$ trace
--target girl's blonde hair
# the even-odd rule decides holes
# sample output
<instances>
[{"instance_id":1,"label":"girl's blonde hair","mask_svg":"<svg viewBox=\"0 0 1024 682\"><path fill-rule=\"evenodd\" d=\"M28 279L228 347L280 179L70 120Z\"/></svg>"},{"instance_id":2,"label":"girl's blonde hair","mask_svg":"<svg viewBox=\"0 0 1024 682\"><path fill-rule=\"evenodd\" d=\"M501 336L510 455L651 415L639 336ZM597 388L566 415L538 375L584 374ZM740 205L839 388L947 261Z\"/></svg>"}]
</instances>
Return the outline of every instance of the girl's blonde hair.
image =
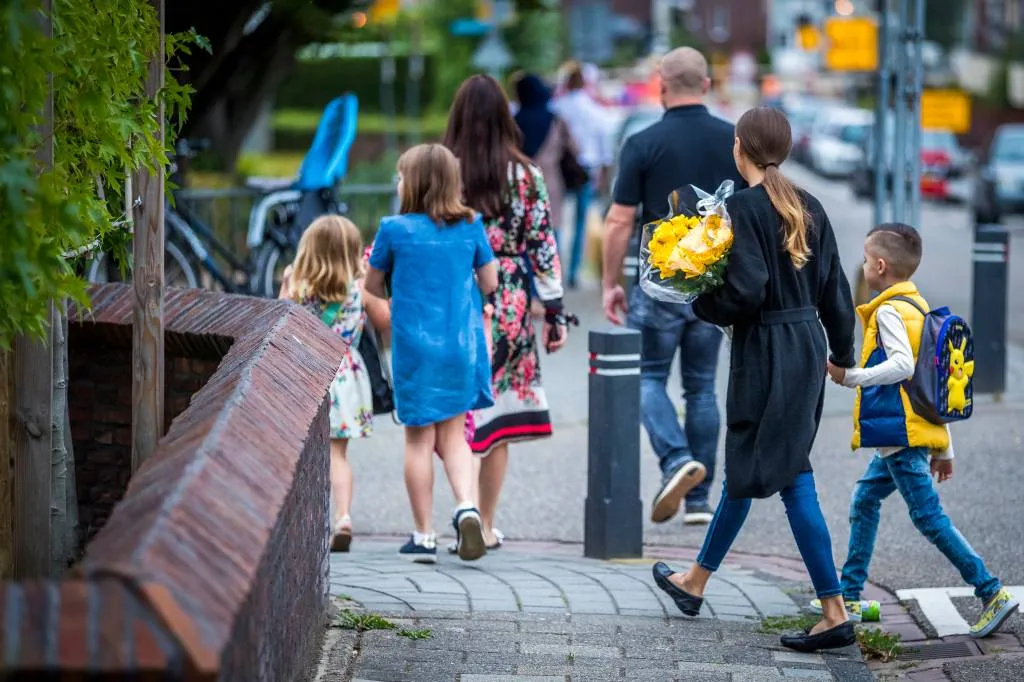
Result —
<instances>
[{"instance_id":1,"label":"girl's blonde hair","mask_svg":"<svg viewBox=\"0 0 1024 682\"><path fill-rule=\"evenodd\" d=\"M349 295L351 284L362 276L362 240L358 228L347 218L335 215L324 215L313 221L301 237L293 266L292 279L296 286L294 291L317 297L324 302L342 302Z\"/></svg>"},{"instance_id":2,"label":"girl's blonde hair","mask_svg":"<svg viewBox=\"0 0 1024 682\"><path fill-rule=\"evenodd\" d=\"M400 212L404 214L411 213L422 213L427 215L435 222L442 225L449 225L474 218L474 212L462 200L463 190L459 162L451 151L441 144L423 144L411 148L400 157L397 168L402 178L400 197Z\"/></svg>"},{"instance_id":3,"label":"girl's blonde hair","mask_svg":"<svg viewBox=\"0 0 1024 682\"><path fill-rule=\"evenodd\" d=\"M779 170L778 166L787 159L792 143L792 134L790 124L782 112L771 107L761 106L749 110L741 116L736 126L736 135L739 140L741 152L754 164L764 170L763 185L773 206L783 219L785 247L794 266L799 270L808 263L812 254L807 236L810 220L807 210L795 186Z\"/></svg>"}]
</instances>

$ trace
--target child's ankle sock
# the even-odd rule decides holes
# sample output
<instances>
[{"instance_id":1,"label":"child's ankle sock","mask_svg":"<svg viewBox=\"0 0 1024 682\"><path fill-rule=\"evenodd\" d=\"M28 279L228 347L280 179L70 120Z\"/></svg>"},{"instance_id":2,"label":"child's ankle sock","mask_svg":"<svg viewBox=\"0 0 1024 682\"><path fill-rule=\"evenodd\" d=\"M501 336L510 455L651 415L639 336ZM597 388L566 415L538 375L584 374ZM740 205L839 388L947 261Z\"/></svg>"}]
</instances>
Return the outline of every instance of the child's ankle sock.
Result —
<instances>
[{"instance_id":1,"label":"child's ankle sock","mask_svg":"<svg viewBox=\"0 0 1024 682\"><path fill-rule=\"evenodd\" d=\"M429 546L437 542L434 532L421 533L418 531L414 531L413 536L415 544L426 546Z\"/></svg>"},{"instance_id":2,"label":"child's ankle sock","mask_svg":"<svg viewBox=\"0 0 1024 682\"><path fill-rule=\"evenodd\" d=\"M475 509L476 507L475 503L468 500L466 500L459 503L456 507L456 512L469 509Z\"/></svg>"}]
</instances>

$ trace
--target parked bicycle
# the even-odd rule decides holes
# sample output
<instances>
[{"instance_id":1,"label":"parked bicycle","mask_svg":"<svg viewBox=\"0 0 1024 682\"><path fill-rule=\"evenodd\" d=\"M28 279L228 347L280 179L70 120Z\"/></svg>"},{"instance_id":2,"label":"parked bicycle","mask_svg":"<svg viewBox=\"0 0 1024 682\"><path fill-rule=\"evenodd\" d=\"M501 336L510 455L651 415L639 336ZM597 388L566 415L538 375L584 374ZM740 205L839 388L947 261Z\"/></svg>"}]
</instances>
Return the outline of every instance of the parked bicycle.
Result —
<instances>
[{"instance_id":1,"label":"parked bicycle","mask_svg":"<svg viewBox=\"0 0 1024 682\"><path fill-rule=\"evenodd\" d=\"M337 196L336 189L347 173L349 152L355 137L359 102L353 94L345 94L331 101L325 109L312 145L303 161L297 179L283 184L254 180L248 184L255 190L265 192L250 212L247 240L250 252L244 260L218 238L215 231L179 200L165 205L165 285L175 287L199 287L206 276L224 291L275 298L279 290L283 269L292 261L303 231L316 217L325 213L345 214L347 207ZM189 159L208 147L208 140L180 140L175 148L175 160L172 164L172 181L182 187ZM117 280L120 272L108 254L101 253L89 264L86 274L88 281L96 283Z\"/></svg>"}]
</instances>

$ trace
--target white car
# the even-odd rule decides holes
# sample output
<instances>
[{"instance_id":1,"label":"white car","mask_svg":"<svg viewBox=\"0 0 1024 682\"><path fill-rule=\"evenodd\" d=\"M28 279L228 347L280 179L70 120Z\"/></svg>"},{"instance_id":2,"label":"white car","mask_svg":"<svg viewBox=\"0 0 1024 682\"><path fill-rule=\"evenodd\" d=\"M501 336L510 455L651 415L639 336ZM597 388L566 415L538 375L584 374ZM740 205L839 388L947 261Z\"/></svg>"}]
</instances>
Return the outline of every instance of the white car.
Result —
<instances>
[{"instance_id":1,"label":"white car","mask_svg":"<svg viewBox=\"0 0 1024 682\"><path fill-rule=\"evenodd\" d=\"M874 120L874 113L865 109L845 108L835 108L823 112L815 118L809 137L808 162L811 168L822 175L833 178L845 178L850 176L863 161L863 142Z\"/></svg>"}]
</instances>

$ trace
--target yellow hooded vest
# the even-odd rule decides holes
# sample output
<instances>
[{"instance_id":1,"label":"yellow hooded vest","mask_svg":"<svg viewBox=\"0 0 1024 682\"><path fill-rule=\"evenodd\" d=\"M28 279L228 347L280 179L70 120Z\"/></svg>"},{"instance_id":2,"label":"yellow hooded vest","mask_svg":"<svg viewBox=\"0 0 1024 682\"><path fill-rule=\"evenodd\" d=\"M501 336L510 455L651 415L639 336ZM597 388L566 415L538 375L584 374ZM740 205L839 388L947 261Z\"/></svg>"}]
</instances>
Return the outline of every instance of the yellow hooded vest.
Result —
<instances>
[{"instance_id":1,"label":"yellow hooded vest","mask_svg":"<svg viewBox=\"0 0 1024 682\"><path fill-rule=\"evenodd\" d=\"M901 384L858 388L854 410L854 430L852 448L919 447L942 451L949 446L948 431L942 426L933 424L914 413L908 394ZM910 304L892 297L903 296L915 301L925 310L929 310L929 305L912 282L907 281L888 288L871 301L856 308L864 328L864 339L860 366L865 368L878 365L886 359L886 353L879 343L877 317L878 308L884 303L891 305L899 312L905 324L916 364L920 346L924 317Z\"/></svg>"}]
</instances>

